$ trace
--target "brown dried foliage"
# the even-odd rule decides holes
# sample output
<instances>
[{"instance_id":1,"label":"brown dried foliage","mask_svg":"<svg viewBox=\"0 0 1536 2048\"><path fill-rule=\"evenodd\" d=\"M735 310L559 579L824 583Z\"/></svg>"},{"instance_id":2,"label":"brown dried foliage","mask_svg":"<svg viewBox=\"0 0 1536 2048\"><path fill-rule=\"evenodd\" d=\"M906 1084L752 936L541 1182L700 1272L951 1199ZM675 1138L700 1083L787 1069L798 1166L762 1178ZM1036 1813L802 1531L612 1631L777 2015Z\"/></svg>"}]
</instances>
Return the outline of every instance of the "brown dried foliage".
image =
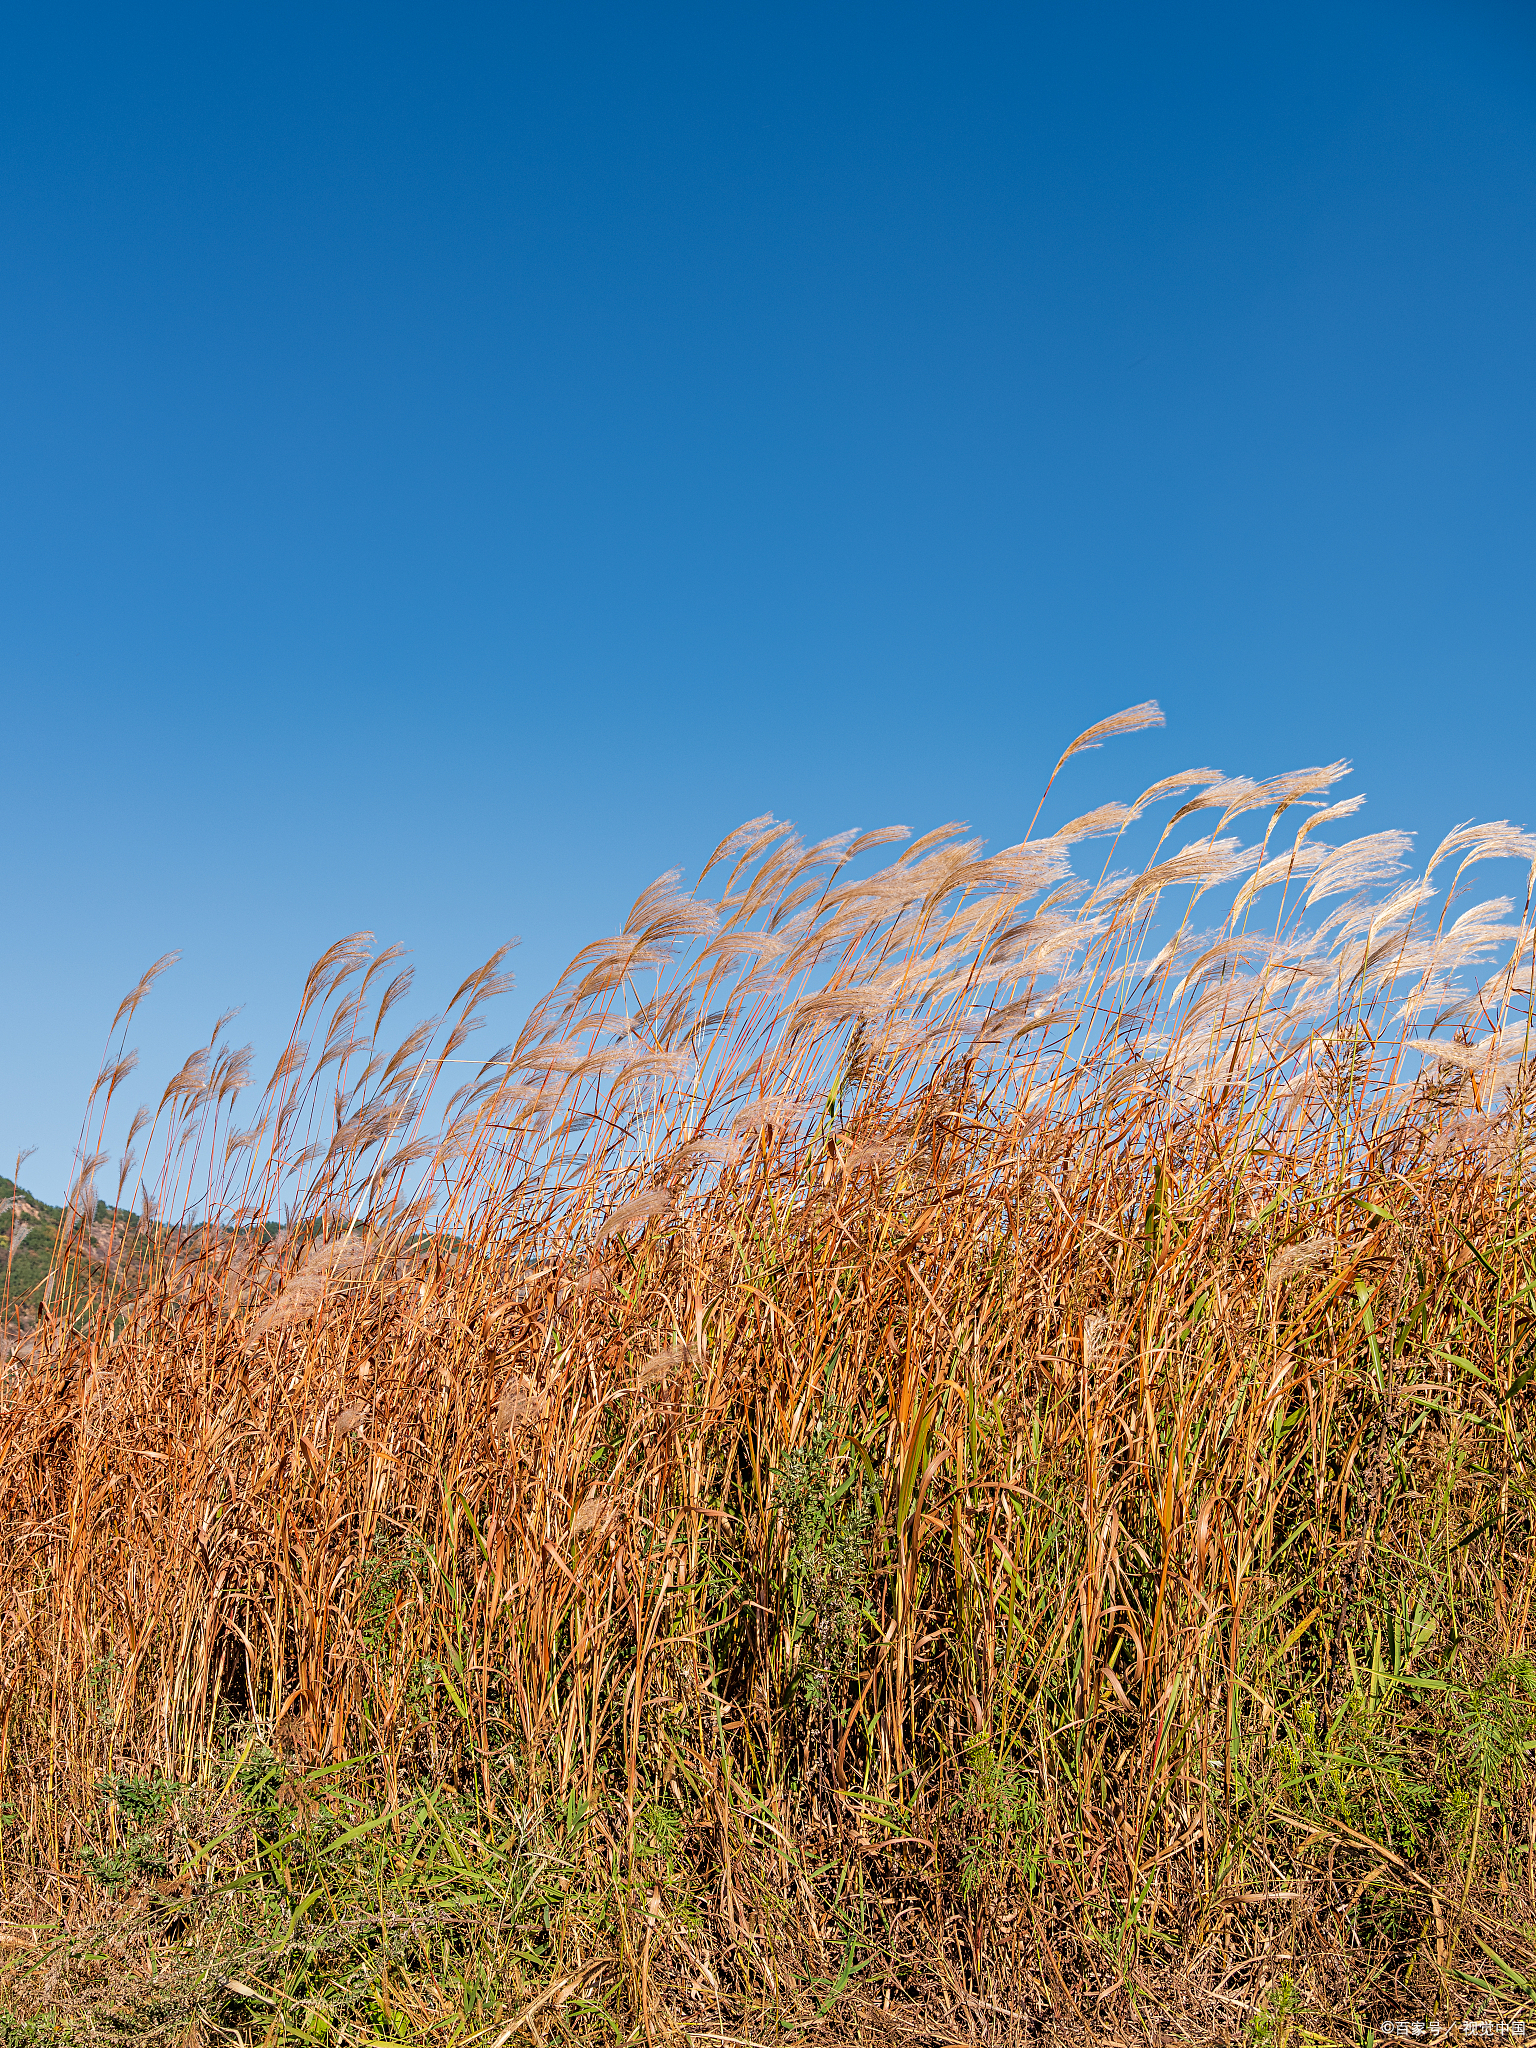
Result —
<instances>
[{"instance_id":1,"label":"brown dried foliage","mask_svg":"<svg viewBox=\"0 0 1536 2048\"><path fill-rule=\"evenodd\" d=\"M63 1908L79 1900L96 1786L131 1762L194 1779L232 1717L311 1762L345 1760L388 1801L412 1784L460 1783L493 1815L583 1800L608 1817L617 1870L648 1886L647 1814L677 1814L691 1929L653 1913L628 1977L648 2024L653 2000L825 1972L844 1865L885 1915L863 1982L906 1996L928 1970L956 2013L1123 2026L1152 2009L1190 2030L1258 2009L1283 1978L1316 2017L1447 1998L1469 1953L1533 1972L1535 1810L1519 1774L1481 1778L1469 1877L1464 1712L1421 1681L1486 1704L1527 1651L1529 1343L1523 1056L1531 932L1497 922L1508 964L1458 997L1456 967L1487 956L1489 918L1423 935L1400 905L1351 897L1328 930L1186 932L1144 963L1150 902L1175 883L1255 873L1267 852L1206 841L1086 896L1072 920L1018 911L1066 873L1059 840L927 872L931 849L865 881L839 880L846 842L806 852L758 819L719 851L749 864L714 906L658 882L615 938L593 945L437 1127L417 1091L429 1041L396 1066L370 1054L369 1074L316 1137L302 1055L274 1074L271 1146L210 1192L238 1222L158 1237L68 1320L52 1314L0 1412L0 1707L10 1870ZM1459 1106L1402 1046L1424 1007L1459 1003L1478 1124L1446 1145ZM224 1160L207 1054L166 1090L201 1135L166 1157ZM368 956L354 937L316 966L305 1003L344 1003ZM1411 1764L1439 1798L1398 1806L1368 1788ZM497 975L495 960L461 989L449 1045ZM300 1220L272 1240L259 1224L284 1191ZM1354 1791L1326 1791L1359 1750Z\"/></svg>"}]
</instances>

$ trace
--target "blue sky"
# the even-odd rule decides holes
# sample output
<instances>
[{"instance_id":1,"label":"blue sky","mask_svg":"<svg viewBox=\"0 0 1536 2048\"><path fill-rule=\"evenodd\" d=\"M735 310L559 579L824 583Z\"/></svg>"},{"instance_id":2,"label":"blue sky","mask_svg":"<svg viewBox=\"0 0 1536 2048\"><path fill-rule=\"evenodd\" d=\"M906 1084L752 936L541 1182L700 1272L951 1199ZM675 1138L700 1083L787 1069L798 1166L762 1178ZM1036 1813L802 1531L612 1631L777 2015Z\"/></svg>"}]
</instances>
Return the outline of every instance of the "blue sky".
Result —
<instances>
[{"instance_id":1,"label":"blue sky","mask_svg":"<svg viewBox=\"0 0 1536 2048\"><path fill-rule=\"evenodd\" d=\"M1498 4L1205 6L1146 6L37 8L8 18L0 90L0 659L10 947L0 1026L0 1162L36 1143L22 1179L57 1200L68 1182L79 1108L117 999L155 955L183 951L141 1016L147 1094L231 1003L247 1006L234 1034L275 1050L310 959L358 926L413 948L428 1009L501 940L522 935L509 1020L665 866L695 867L730 825L769 808L812 833L964 817L995 846L1019 838L1059 747L1093 718L1156 695L1169 725L1073 765L1060 817L1189 764L1260 774L1351 755L1371 824L1438 834L1469 815L1536 823L1536 15Z\"/></svg>"}]
</instances>

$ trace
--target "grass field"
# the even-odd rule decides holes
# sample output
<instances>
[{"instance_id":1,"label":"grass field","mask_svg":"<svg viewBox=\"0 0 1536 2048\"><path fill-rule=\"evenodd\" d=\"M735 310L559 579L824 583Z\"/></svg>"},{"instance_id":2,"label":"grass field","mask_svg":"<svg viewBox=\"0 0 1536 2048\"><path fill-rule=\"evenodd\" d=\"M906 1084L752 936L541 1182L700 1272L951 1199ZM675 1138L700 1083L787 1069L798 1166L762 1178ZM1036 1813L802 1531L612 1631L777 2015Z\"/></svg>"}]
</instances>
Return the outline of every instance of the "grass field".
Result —
<instances>
[{"instance_id":1,"label":"grass field","mask_svg":"<svg viewBox=\"0 0 1536 2048\"><path fill-rule=\"evenodd\" d=\"M677 2040L1358 2040L1392 2020L1536 2022L1536 1658L1530 1641L1536 1234L1524 1148L1533 945L1528 902L1472 900L1477 862L1532 862L1536 842L1506 826L1465 827L1411 880L1401 834L1341 839L1336 767L1254 785L1198 771L989 858L952 828L884 854L895 833L805 848L767 819L732 836L691 892L667 877L535 1007L516 1044L473 1066L461 1050L505 973L498 955L423 1027L395 1030L405 971L351 939L316 965L290 1047L249 1113L249 1059L214 1033L133 1135L110 1210L94 1187L140 986L120 1013L36 1307L13 1330L0 1411L0 2042ZM1141 866L1113 864L1160 803L1169 818ZM1155 720L1138 706L1069 751ZM1095 838L1112 843L1075 884L1069 860Z\"/></svg>"}]
</instances>

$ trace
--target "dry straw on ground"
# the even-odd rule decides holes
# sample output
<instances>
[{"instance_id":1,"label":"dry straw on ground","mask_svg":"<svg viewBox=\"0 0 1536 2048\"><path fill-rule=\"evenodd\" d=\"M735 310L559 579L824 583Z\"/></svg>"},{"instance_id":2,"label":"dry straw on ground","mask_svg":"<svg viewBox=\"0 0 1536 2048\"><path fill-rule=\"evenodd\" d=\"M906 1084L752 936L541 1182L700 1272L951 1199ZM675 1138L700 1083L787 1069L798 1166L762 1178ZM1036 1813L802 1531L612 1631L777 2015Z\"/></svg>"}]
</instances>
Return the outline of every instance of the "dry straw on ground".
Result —
<instances>
[{"instance_id":1,"label":"dry straw on ground","mask_svg":"<svg viewBox=\"0 0 1536 2048\"><path fill-rule=\"evenodd\" d=\"M723 841L693 891L664 876L437 1113L504 970L498 955L402 1041L383 1029L405 979L357 934L316 964L289 1049L237 1128L248 1062L215 1037L181 1068L122 1184L136 1220L104 1249L78 1240L0 1409L0 1731L6 1909L38 1962L12 1972L16 2011L97 2016L153 1955L165 2030L510 2041L506 2028L746 2038L789 2027L908 2035L1340 2038L1381 2017L1521 2013L1536 1984L1529 1444L1536 1333L1524 1136L1533 937L1527 900L1460 903L1478 860L1536 857L1536 841L1502 824L1453 834L1415 883L1400 833L1325 842L1349 814L1338 764L1260 783L1198 770L990 856L958 826L802 844L766 816ZM1125 832L1160 803L1193 825L1168 824L1139 872L1114 867ZM92 1160L128 1056L113 1043L81 1150ZM1064 755L1156 721L1145 705L1092 729ZM117 1959L90 1976L80 1929Z\"/></svg>"}]
</instances>

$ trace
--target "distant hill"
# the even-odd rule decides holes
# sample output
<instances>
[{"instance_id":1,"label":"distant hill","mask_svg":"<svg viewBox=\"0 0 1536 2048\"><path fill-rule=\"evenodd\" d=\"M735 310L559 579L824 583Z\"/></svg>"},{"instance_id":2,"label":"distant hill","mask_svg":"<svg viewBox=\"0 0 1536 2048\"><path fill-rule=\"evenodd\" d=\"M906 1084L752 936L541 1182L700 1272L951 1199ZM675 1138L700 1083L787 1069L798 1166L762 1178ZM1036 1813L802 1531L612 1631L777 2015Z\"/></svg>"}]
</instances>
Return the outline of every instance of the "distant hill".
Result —
<instances>
[{"instance_id":1,"label":"distant hill","mask_svg":"<svg viewBox=\"0 0 1536 2048\"><path fill-rule=\"evenodd\" d=\"M46 1277L52 1267L65 1209L47 1202L0 1174L0 1305L0 1318L11 1324L28 1325L34 1319ZM103 1258L108 1251L110 1225L137 1224L131 1213L98 1201L87 1256L93 1260Z\"/></svg>"},{"instance_id":2,"label":"distant hill","mask_svg":"<svg viewBox=\"0 0 1536 2048\"><path fill-rule=\"evenodd\" d=\"M58 1231L63 1219L63 1209L44 1201L0 1175L0 1257L8 1265L8 1287L1 1282L10 1304L16 1307L31 1306L39 1294L52 1262Z\"/></svg>"}]
</instances>

